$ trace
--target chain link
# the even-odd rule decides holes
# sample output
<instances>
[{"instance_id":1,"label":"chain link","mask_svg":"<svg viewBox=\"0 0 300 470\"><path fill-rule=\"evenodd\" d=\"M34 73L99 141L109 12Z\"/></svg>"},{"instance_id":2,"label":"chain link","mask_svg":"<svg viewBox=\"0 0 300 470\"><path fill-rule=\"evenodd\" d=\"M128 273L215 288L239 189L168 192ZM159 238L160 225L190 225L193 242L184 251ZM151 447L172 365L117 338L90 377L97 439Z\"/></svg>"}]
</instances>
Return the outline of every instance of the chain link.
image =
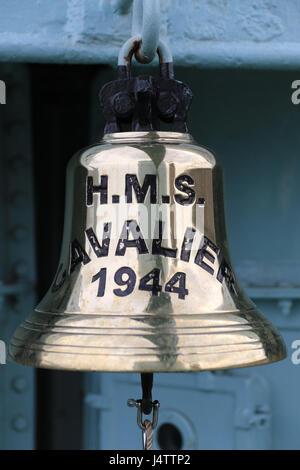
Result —
<instances>
[{"instance_id":1,"label":"chain link","mask_svg":"<svg viewBox=\"0 0 300 470\"><path fill-rule=\"evenodd\" d=\"M132 24L131 37L122 46L119 54L118 65L129 65L133 54L134 54L137 61L144 64L149 63L153 60L157 52L159 52L160 62L172 62L173 58L170 50L166 44L160 38L160 0L123 0L123 2L119 0L118 4L120 10L122 6L128 8L129 3L133 1L132 14Z\"/></svg>"},{"instance_id":2,"label":"chain link","mask_svg":"<svg viewBox=\"0 0 300 470\"><path fill-rule=\"evenodd\" d=\"M141 37L141 48L135 56L138 61L142 63L150 63L155 56L159 42L160 28L160 0L134 0L133 4L132 19L132 37L137 35Z\"/></svg>"}]
</instances>

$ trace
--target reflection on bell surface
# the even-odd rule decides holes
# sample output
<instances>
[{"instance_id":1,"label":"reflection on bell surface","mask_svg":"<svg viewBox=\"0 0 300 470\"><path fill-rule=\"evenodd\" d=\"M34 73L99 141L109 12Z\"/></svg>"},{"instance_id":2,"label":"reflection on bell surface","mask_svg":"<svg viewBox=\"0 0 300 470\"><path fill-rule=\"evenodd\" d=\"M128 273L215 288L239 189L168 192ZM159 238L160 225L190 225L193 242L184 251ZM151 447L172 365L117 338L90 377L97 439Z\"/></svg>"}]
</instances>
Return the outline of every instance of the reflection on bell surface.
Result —
<instances>
[{"instance_id":1,"label":"reflection on bell surface","mask_svg":"<svg viewBox=\"0 0 300 470\"><path fill-rule=\"evenodd\" d=\"M9 347L9 357L14 361L38 367L79 370L152 372L213 370L264 364L283 359L286 355L285 346L279 334L243 292L232 270L226 238L223 202L221 168L213 153L195 143L189 133L142 131L107 133L100 143L77 153L70 162L68 168L64 235L60 262L53 284L43 300L15 332Z\"/></svg>"}]
</instances>

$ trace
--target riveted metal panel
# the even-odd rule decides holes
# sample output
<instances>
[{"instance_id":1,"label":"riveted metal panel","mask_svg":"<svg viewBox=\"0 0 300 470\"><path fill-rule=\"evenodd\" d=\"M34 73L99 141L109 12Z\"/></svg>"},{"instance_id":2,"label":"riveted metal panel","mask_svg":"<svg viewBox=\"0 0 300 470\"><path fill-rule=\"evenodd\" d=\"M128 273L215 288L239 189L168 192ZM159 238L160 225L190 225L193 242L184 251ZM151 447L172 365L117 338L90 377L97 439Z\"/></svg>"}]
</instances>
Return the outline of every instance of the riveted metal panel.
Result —
<instances>
[{"instance_id":1,"label":"riveted metal panel","mask_svg":"<svg viewBox=\"0 0 300 470\"><path fill-rule=\"evenodd\" d=\"M5 64L0 67L0 78L5 81L7 88L7 100L0 110L0 131L1 135L0 144L1 149L0 166L1 193L0 230L0 296L1 300L0 317L0 339L7 344L14 330L26 312L30 310L35 301L34 294L35 266L34 247L33 192L31 158L31 144L30 99L28 75L26 66L18 65L10 66ZM32 449L34 445L34 370L12 363L0 364L0 449Z\"/></svg>"}]
</instances>

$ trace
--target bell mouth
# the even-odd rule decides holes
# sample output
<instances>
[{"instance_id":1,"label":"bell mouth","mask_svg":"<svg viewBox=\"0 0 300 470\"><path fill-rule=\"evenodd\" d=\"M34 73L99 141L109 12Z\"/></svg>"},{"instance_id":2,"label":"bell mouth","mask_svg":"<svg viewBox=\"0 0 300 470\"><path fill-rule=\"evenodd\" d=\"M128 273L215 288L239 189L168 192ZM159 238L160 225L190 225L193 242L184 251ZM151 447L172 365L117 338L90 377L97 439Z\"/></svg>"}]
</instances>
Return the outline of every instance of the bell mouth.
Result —
<instances>
[{"instance_id":1,"label":"bell mouth","mask_svg":"<svg viewBox=\"0 0 300 470\"><path fill-rule=\"evenodd\" d=\"M128 314L124 316L105 311L100 314L74 313L58 313L36 310L19 326L9 344L8 359L23 364L42 368L107 372L193 372L207 370L228 369L261 365L278 361L286 357L286 350L281 337L270 323L262 315L257 309L253 308L248 310L234 310L221 313L179 314L160 315L153 313Z\"/></svg>"},{"instance_id":2,"label":"bell mouth","mask_svg":"<svg viewBox=\"0 0 300 470\"><path fill-rule=\"evenodd\" d=\"M193 137L188 133L184 133L164 131L137 131L133 132L120 132L108 134L105 134L100 142L107 143L117 143L140 142L147 143L151 142L160 143L194 143Z\"/></svg>"}]
</instances>

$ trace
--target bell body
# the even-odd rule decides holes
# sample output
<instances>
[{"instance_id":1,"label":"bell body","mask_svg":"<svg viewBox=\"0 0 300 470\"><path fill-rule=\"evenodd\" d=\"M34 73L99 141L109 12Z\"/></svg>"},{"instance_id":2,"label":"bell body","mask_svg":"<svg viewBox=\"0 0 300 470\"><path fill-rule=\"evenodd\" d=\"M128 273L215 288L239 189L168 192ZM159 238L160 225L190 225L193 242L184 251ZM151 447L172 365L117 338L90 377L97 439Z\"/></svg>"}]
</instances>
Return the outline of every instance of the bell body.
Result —
<instances>
[{"instance_id":1,"label":"bell body","mask_svg":"<svg viewBox=\"0 0 300 470\"><path fill-rule=\"evenodd\" d=\"M286 356L284 343L278 333L243 292L235 277L231 266L226 237L223 203L221 168L211 152L197 145L189 134L162 132L126 132L106 135L100 143L77 153L68 164L64 236L59 267L51 288L37 307L16 331L9 346L9 357L14 361L39 367L80 370L155 372L212 370L265 364L282 359Z\"/></svg>"}]
</instances>

